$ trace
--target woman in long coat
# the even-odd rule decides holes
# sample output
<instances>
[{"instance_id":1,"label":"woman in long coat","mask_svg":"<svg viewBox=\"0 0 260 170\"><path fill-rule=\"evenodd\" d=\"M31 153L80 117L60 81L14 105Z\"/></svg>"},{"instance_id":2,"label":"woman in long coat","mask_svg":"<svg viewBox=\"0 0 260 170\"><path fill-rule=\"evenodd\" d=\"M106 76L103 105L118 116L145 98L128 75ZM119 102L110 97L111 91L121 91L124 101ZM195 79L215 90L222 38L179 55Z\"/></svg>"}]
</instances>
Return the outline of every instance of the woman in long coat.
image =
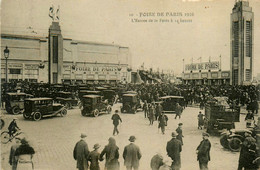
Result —
<instances>
[{"instance_id":1,"label":"woman in long coat","mask_svg":"<svg viewBox=\"0 0 260 170\"><path fill-rule=\"evenodd\" d=\"M155 117L155 110L153 105L151 104L149 104L149 108L148 111L149 115L148 116L150 123L150 125L154 125L153 124Z\"/></svg>"},{"instance_id":2,"label":"woman in long coat","mask_svg":"<svg viewBox=\"0 0 260 170\"><path fill-rule=\"evenodd\" d=\"M107 169L108 170L119 170L119 166L120 167L118 159L119 159L119 149L114 138L110 137L108 141L109 141L109 144L105 146L105 147L101 153L100 156L100 160L102 161L103 159L104 154L106 158L105 166Z\"/></svg>"},{"instance_id":3,"label":"woman in long coat","mask_svg":"<svg viewBox=\"0 0 260 170\"><path fill-rule=\"evenodd\" d=\"M16 156L18 161L17 166L17 170L30 170L34 169L33 164L32 158L35 153L34 149L29 145L27 140L25 138L21 140L21 145L17 148L15 152L15 156Z\"/></svg>"}]
</instances>

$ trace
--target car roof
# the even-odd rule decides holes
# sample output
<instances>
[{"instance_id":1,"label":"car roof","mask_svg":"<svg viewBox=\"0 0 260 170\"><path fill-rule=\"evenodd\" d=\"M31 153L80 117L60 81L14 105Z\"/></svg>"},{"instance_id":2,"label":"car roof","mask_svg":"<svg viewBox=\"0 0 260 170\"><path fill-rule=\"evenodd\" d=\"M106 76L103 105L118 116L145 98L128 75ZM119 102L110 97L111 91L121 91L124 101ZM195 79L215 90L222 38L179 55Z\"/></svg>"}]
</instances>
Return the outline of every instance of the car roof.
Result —
<instances>
[{"instance_id":1,"label":"car roof","mask_svg":"<svg viewBox=\"0 0 260 170\"><path fill-rule=\"evenodd\" d=\"M71 94L71 92L60 91L57 93L69 94Z\"/></svg>"},{"instance_id":2,"label":"car roof","mask_svg":"<svg viewBox=\"0 0 260 170\"><path fill-rule=\"evenodd\" d=\"M85 95L82 97L87 98L97 98L102 96L99 95Z\"/></svg>"},{"instance_id":3,"label":"car roof","mask_svg":"<svg viewBox=\"0 0 260 170\"><path fill-rule=\"evenodd\" d=\"M11 92L6 94L10 95L28 95L25 93L21 93L20 93Z\"/></svg>"},{"instance_id":4,"label":"car roof","mask_svg":"<svg viewBox=\"0 0 260 170\"><path fill-rule=\"evenodd\" d=\"M36 101L49 100L54 100L52 98L44 97L40 98L29 98L25 100L32 101Z\"/></svg>"},{"instance_id":5,"label":"car roof","mask_svg":"<svg viewBox=\"0 0 260 170\"><path fill-rule=\"evenodd\" d=\"M162 99L173 98L177 98L182 99L184 97L180 96L164 96L159 98Z\"/></svg>"},{"instance_id":6,"label":"car roof","mask_svg":"<svg viewBox=\"0 0 260 170\"><path fill-rule=\"evenodd\" d=\"M133 94L129 93L131 94L123 94L123 96L137 96L137 94Z\"/></svg>"},{"instance_id":7,"label":"car roof","mask_svg":"<svg viewBox=\"0 0 260 170\"><path fill-rule=\"evenodd\" d=\"M96 93L102 93L99 91L95 91L87 90L83 90L79 92L83 92Z\"/></svg>"}]
</instances>

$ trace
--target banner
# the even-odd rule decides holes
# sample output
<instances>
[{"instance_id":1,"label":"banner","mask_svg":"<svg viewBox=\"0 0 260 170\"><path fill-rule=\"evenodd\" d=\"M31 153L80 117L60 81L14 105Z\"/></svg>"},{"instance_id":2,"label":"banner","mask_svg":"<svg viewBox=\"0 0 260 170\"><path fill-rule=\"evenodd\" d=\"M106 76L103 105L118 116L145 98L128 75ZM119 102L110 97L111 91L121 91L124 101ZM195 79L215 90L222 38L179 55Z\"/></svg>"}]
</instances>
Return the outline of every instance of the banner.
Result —
<instances>
[{"instance_id":1,"label":"banner","mask_svg":"<svg viewBox=\"0 0 260 170\"><path fill-rule=\"evenodd\" d=\"M216 62L208 62L200 63L186 64L185 67L185 71L197 71L202 70L200 71L207 70L218 70L220 66L219 65L219 61L214 61Z\"/></svg>"}]
</instances>

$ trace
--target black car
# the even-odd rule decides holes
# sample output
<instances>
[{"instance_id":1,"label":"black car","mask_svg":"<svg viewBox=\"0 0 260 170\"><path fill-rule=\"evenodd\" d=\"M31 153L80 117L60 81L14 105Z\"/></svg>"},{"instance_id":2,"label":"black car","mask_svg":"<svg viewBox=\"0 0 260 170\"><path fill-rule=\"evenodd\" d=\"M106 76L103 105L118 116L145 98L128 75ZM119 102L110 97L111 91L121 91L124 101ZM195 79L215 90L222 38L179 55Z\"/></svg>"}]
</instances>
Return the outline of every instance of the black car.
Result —
<instances>
[{"instance_id":1,"label":"black car","mask_svg":"<svg viewBox=\"0 0 260 170\"><path fill-rule=\"evenodd\" d=\"M138 104L138 99L137 94L123 94L122 99L122 103L121 112L124 113L136 113L138 108L139 102Z\"/></svg>"}]
</instances>

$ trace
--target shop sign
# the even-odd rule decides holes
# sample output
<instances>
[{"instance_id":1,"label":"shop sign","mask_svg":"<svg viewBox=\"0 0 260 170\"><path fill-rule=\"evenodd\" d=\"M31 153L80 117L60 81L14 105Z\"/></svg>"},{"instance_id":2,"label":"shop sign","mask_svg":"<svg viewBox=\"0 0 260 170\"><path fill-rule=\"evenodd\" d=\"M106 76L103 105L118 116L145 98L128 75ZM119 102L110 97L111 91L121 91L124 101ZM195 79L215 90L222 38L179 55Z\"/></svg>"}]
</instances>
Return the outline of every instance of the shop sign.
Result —
<instances>
[{"instance_id":1,"label":"shop sign","mask_svg":"<svg viewBox=\"0 0 260 170\"><path fill-rule=\"evenodd\" d=\"M184 78L190 78L190 74L186 74L185 73Z\"/></svg>"},{"instance_id":2,"label":"shop sign","mask_svg":"<svg viewBox=\"0 0 260 170\"><path fill-rule=\"evenodd\" d=\"M209 62L199 63L186 64L185 67L185 71L192 71L207 70L218 70L219 68L219 62L217 61L213 62Z\"/></svg>"},{"instance_id":3,"label":"shop sign","mask_svg":"<svg viewBox=\"0 0 260 170\"><path fill-rule=\"evenodd\" d=\"M23 68L23 64L14 63L10 63L9 65L8 63L8 68Z\"/></svg>"},{"instance_id":4,"label":"shop sign","mask_svg":"<svg viewBox=\"0 0 260 170\"><path fill-rule=\"evenodd\" d=\"M199 78L199 74L197 73L191 75L193 76L191 77L195 78Z\"/></svg>"},{"instance_id":5,"label":"shop sign","mask_svg":"<svg viewBox=\"0 0 260 170\"><path fill-rule=\"evenodd\" d=\"M203 78L207 78L208 77L208 73L202 73L201 76Z\"/></svg>"},{"instance_id":6,"label":"shop sign","mask_svg":"<svg viewBox=\"0 0 260 170\"><path fill-rule=\"evenodd\" d=\"M222 72L221 74L221 78L222 77L228 78L229 76L229 72Z\"/></svg>"},{"instance_id":7,"label":"shop sign","mask_svg":"<svg viewBox=\"0 0 260 170\"><path fill-rule=\"evenodd\" d=\"M39 68L40 67L36 64L25 64L25 69L28 70L35 70Z\"/></svg>"},{"instance_id":8,"label":"shop sign","mask_svg":"<svg viewBox=\"0 0 260 170\"><path fill-rule=\"evenodd\" d=\"M76 64L75 69L76 73L77 71L81 72L79 71L84 71L99 72L114 72L118 71L118 67L112 66L106 66L102 67L94 66L77 66Z\"/></svg>"},{"instance_id":9,"label":"shop sign","mask_svg":"<svg viewBox=\"0 0 260 170\"><path fill-rule=\"evenodd\" d=\"M211 73L211 77L214 78L218 78L218 73Z\"/></svg>"}]
</instances>

